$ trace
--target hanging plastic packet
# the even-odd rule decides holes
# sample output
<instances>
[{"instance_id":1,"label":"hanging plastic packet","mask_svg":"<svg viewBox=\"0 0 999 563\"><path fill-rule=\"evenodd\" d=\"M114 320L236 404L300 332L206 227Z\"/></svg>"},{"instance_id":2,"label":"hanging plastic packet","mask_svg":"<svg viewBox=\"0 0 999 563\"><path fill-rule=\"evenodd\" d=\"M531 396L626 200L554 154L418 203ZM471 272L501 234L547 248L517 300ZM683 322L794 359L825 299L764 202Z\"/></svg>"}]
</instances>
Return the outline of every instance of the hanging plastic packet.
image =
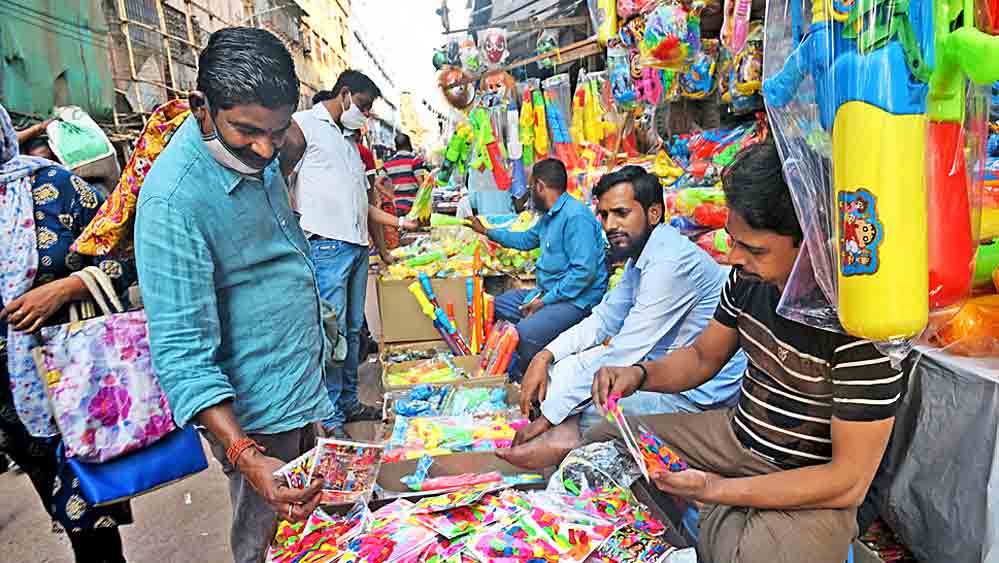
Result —
<instances>
[{"instance_id":1,"label":"hanging plastic packet","mask_svg":"<svg viewBox=\"0 0 999 563\"><path fill-rule=\"evenodd\" d=\"M720 74L727 77L725 89L721 90L723 94L727 93L732 112L738 114L743 114L757 111L763 108L763 98L761 93L763 64L763 41L764 31L762 22L755 21L750 23L750 32L742 50L732 56L727 72L723 69Z\"/></svg>"},{"instance_id":2,"label":"hanging plastic packet","mask_svg":"<svg viewBox=\"0 0 999 563\"><path fill-rule=\"evenodd\" d=\"M622 48L610 48L607 52L609 73L612 98L618 112L634 107L637 101L637 97L632 76L632 68L627 50Z\"/></svg>"},{"instance_id":3,"label":"hanging plastic packet","mask_svg":"<svg viewBox=\"0 0 999 563\"><path fill-rule=\"evenodd\" d=\"M459 47L459 57L462 70L473 75L481 73L485 70L485 62L475 41L469 36L465 36L460 40Z\"/></svg>"},{"instance_id":4,"label":"hanging plastic packet","mask_svg":"<svg viewBox=\"0 0 999 563\"><path fill-rule=\"evenodd\" d=\"M608 42L617 32L616 0L587 0L588 12L590 16L593 29L597 30L598 41L600 45L606 46Z\"/></svg>"},{"instance_id":5,"label":"hanging plastic packet","mask_svg":"<svg viewBox=\"0 0 999 563\"><path fill-rule=\"evenodd\" d=\"M617 0L617 16L623 20L627 20L633 16L643 14L652 10L655 6L658 0Z\"/></svg>"},{"instance_id":6,"label":"hanging plastic packet","mask_svg":"<svg viewBox=\"0 0 999 563\"><path fill-rule=\"evenodd\" d=\"M647 16L644 33L640 46L643 65L674 70L683 70L685 64L700 48L700 4L694 5L690 10L678 3L664 3L659 5Z\"/></svg>"},{"instance_id":7,"label":"hanging plastic packet","mask_svg":"<svg viewBox=\"0 0 999 563\"><path fill-rule=\"evenodd\" d=\"M714 93L717 82L716 76L719 46L718 40L706 39L701 41L701 49L690 58L683 72L680 76L680 84L682 96L689 99L706 99Z\"/></svg>"},{"instance_id":8,"label":"hanging plastic packet","mask_svg":"<svg viewBox=\"0 0 999 563\"><path fill-rule=\"evenodd\" d=\"M731 53L738 53L743 49L749 34L749 24L752 0L724 0L724 19L720 34L722 43Z\"/></svg>"},{"instance_id":9,"label":"hanging plastic packet","mask_svg":"<svg viewBox=\"0 0 999 563\"><path fill-rule=\"evenodd\" d=\"M545 29L540 33L536 42L535 54L539 56L557 52L559 45L559 29ZM557 56L545 58L537 62L539 68L544 69L554 69L559 62Z\"/></svg>"},{"instance_id":10,"label":"hanging plastic packet","mask_svg":"<svg viewBox=\"0 0 999 563\"><path fill-rule=\"evenodd\" d=\"M505 30L501 28L489 28L479 33L479 51L481 59L487 68L494 69L502 67L506 62L510 54L507 45L507 35Z\"/></svg>"}]
</instances>

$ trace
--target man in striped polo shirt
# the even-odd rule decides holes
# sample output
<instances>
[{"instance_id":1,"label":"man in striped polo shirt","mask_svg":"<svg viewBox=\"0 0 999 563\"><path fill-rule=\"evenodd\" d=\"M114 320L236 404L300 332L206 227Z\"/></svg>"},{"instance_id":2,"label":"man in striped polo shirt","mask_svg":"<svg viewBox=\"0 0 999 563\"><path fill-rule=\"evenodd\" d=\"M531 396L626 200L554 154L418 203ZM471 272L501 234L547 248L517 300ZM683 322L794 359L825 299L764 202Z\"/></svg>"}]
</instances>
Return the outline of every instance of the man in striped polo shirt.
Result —
<instances>
[{"instance_id":1,"label":"man in striped polo shirt","mask_svg":"<svg viewBox=\"0 0 999 563\"><path fill-rule=\"evenodd\" d=\"M775 311L796 259L802 237L776 148L768 142L745 149L722 177L730 212L727 227L734 241L729 259L735 267L723 291L714 319L695 342L656 361L600 370L593 384L593 400L604 407L610 394L629 395L639 390L678 394L710 380L741 346L749 360L742 384L742 394L737 408L694 414L670 414L636 418L658 435L691 467L685 471L651 476L659 490L702 504L697 551L700 563L775 562L843 563L847 558L849 544L858 534L856 515L883 456L906 380L871 342L806 326L780 316ZM618 438L617 430L606 423L587 434L588 443Z\"/></svg>"},{"instance_id":2,"label":"man in striped polo shirt","mask_svg":"<svg viewBox=\"0 0 999 563\"><path fill-rule=\"evenodd\" d=\"M394 187L396 212L400 217L408 214L412 207L419 188L419 182L416 176L416 170L428 171L422 159L415 155L409 136L400 132L395 136L396 153L390 156L384 164L384 168L392 181Z\"/></svg>"}]
</instances>

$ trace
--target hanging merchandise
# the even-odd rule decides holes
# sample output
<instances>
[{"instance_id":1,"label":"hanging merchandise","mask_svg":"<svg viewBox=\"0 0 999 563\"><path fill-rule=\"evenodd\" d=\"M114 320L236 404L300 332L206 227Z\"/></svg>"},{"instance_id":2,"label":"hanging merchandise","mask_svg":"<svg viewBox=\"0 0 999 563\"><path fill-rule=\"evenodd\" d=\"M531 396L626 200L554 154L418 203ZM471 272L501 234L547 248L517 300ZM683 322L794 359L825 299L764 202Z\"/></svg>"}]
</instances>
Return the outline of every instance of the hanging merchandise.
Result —
<instances>
[{"instance_id":1,"label":"hanging merchandise","mask_svg":"<svg viewBox=\"0 0 999 563\"><path fill-rule=\"evenodd\" d=\"M448 143L444 153L444 160L441 166L436 179L437 184L441 186L447 185L454 171L458 171L463 175L465 171L465 164L469 155L473 138L471 127L466 123L459 123L456 128Z\"/></svg>"},{"instance_id":2,"label":"hanging merchandise","mask_svg":"<svg viewBox=\"0 0 999 563\"><path fill-rule=\"evenodd\" d=\"M619 111L633 107L637 100L632 74L632 66L626 49L620 48L610 48L607 52L612 98Z\"/></svg>"},{"instance_id":3,"label":"hanging merchandise","mask_svg":"<svg viewBox=\"0 0 999 563\"><path fill-rule=\"evenodd\" d=\"M569 131L569 122L566 116L570 115L572 99L572 92L570 88L570 75L566 73L551 77L543 82L544 96L546 108L546 116L555 155L570 171L578 166L576 154Z\"/></svg>"},{"instance_id":4,"label":"hanging merchandise","mask_svg":"<svg viewBox=\"0 0 999 563\"><path fill-rule=\"evenodd\" d=\"M508 103L516 95L516 85L513 77L508 72L497 70L493 70L486 73L483 77L480 84L480 105L487 108L498 107L507 107Z\"/></svg>"},{"instance_id":5,"label":"hanging merchandise","mask_svg":"<svg viewBox=\"0 0 999 563\"><path fill-rule=\"evenodd\" d=\"M449 105L460 111L466 109L471 105L475 98L476 92L472 77L460 68L447 66L438 74L438 86Z\"/></svg>"},{"instance_id":6,"label":"hanging merchandise","mask_svg":"<svg viewBox=\"0 0 999 563\"><path fill-rule=\"evenodd\" d=\"M784 316L817 326L877 341L893 341L903 345L926 327L930 308L958 303L968 295L977 230L971 203L979 201L980 182L971 182L967 171L981 169L979 152L973 141L983 131L984 95L976 90L966 96L966 80L989 85L999 77L999 39L974 28L974 17L962 16L962 6L972 5L954 0L916 0L906 3L816 4L810 7L812 16L807 35L802 36L804 7L798 0L770 0L768 7L765 96L805 237L804 246L778 309ZM777 14L791 14L789 26Z\"/></svg>"},{"instance_id":7,"label":"hanging merchandise","mask_svg":"<svg viewBox=\"0 0 999 563\"><path fill-rule=\"evenodd\" d=\"M535 160L542 160L548 156L550 147L546 107L542 91L540 85L537 81L532 81L531 94L532 107L534 112L533 134L534 138L534 152Z\"/></svg>"},{"instance_id":8,"label":"hanging merchandise","mask_svg":"<svg viewBox=\"0 0 999 563\"><path fill-rule=\"evenodd\" d=\"M461 43L462 37L457 35L451 35L443 48L446 59L446 65L459 66L461 63Z\"/></svg>"},{"instance_id":9,"label":"hanging merchandise","mask_svg":"<svg viewBox=\"0 0 999 563\"><path fill-rule=\"evenodd\" d=\"M433 55L432 62L435 69L439 71L443 69L448 63L447 58L445 51L441 48L435 50Z\"/></svg>"},{"instance_id":10,"label":"hanging merchandise","mask_svg":"<svg viewBox=\"0 0 999 563\"><path fill-rule=\"evenodd\" d=\"M505 64L510 54L507 45L507 38L506 31L501 28L489 28L482 31L479 37L479 53L482 61L487 68L494 69L501 67Z\"/></svg>"},{"instance_id":11,"label":"hanging merchandise","mask_svg":"<svg viewBox=\"0 0 999 563\"><path fill-rule=\"evenodd\" d=\"M505 159L502 154L496 129L490 118L490 111L480 106L471 112L469 117L474 133L473 159L469 166L473 169L484 170L489 169L492 173L498 188L504 191L509 191L513 183L505 164Z\"/></svg>"},{"instance_id":12,"label":"hanging merchandise","mask_svg":"<svg viewBox=\"0 0 999 563\"><path fill-rule=\"evenodd\" d=\"M593 28L597 30L597 37L600 45L607 46L608 42L617 32L616 0L587 0L587 6Z\"/></svg>"},{"instance_id":13,"label":"hanging merchandise","mask_svg":"<svg viewBox=\"0 0 999 563\"><path fill-rule=\"evenodd\" d=\"M706 99L714 93L716 85L716 75L719 46L718 40L706 39L702 41L701 49L694 54L689 60L683 71L679 76L680 88L683 97L690 99Z\"/></svg>"},{"instance_id":14,"label":"hanging merchandise","mask_svg":"<svg viewBox=\"0 0 999 563\"><path fill-rule=\"evenodd\" d=\"M459 57L462 70L472 75L476 75L484 71L486 66L480 51L474 40L470 36L466 36L460 39L459 46Z\"/></svg>"},{"instance_id":15,"label":"hanging merchandise","mask_svg":"<svg viewBox=\"0 0 999 563\"><path fill-rule=\"evenodd\" d=\"M630 20L624 25L620 29L618 33L618 38L622 46L629 49L639 49L640 44L644 37L646 25L646 20L645 16L639 16Z\"/></svg>"},{"instance_id":16,"label":"hanging merchandise","mask_svg":"<svg viewBox=\"0 0 999 563\"><path fill-rule=\"evenodd\" d=\"M657 0L617 0L616 4L617 16L623 20L627 20L633 16L646 13L655 7Z\"/></svg>"},{"instance_id":17,"label":"hanging merchandise","mask_svg":"<svg viewBox=\"0 0 999 563\"><path fill-rule=\"evenodd\" d=\"M673 71L668 71L651 67L641 67L641 76L635 82L637 97L639 101L649 105L656 106L662 102L665 94L664 83L664 73Z\"/></svg>"},{"instance_id":18,"label":"hanging merchandise","mask_svg":"<svg viewBox=\"0 0 999 563\"><path fill-rule=\"evenodd\" d=\"M559 29L545 29L540 33L536 43L535 55L546 55L558 51L559 47ZM558 63L558 55L542 59L537 63L539 68L544 69L554 69Z\"/></svg>"},{"instance_id":19,"label":"hanging merchandise","mask_svg":"<svg viewBox=\"0 0 999 563\"><path fill-rule=\"evenodd\" d=\"M752 0L724 0L724 18L721 30L721 40L727 50L733 53L738 53L743 49L749 34L749 22L752 5Z\"/></svg>"},{"instance_id":20,"label":"hanging merchandise","mask_svg":"<svg viewBox=\"0 0 999 563\"><path fill-rule=\"evenodd\" d=\"M506 121L506 141L507 155L510 161L512 179L511 194L515 199L525 195L527 188L526 170L523 161L524 151L520 129L520 118L515 100L511 98L507 104Z\"/></svg>"},{"instance_id":21,"label":"hanging merchandise","mask_svg":"<svg viewBox=\"0 0 999 563\"><path fill-rule=\"evenodd\" d=\"M732 113L743 114L757 111L763 108L763 99L760 93L762 85L763 49L763 39L764 33L763 22L755 21L750 24L749 35L743 49L733 55L729 55L727 66L719 69L719 87L724 103L730 104Z\"/></svg>"},{"instance_id":22,"label":"hanging merchandise","mask_svg":"<svg viewBox=\"0 0 999 563\"><path fill-rule=\"evenodd\" d=\"M644 35L640 44L643 65L681 71L685 64L700 48L700 11L703 6L699 3L693 4L690 9L678 3L661 3L646 18Z\"/></svg>"},{"instance_id":23,"label":"hanging merchandise","mask_svg":"<svg viewBox=\"0 0 999 563\"><path fill-rule=\"evenodd\" d=\"M520 111L519 126L519 131L522 150L522 162L525 169L528 170L532 167L535 159L534 140L534 113L532 97L529 86L525 84L523 87L523 98Z\"/></svg>"}]
</instances>

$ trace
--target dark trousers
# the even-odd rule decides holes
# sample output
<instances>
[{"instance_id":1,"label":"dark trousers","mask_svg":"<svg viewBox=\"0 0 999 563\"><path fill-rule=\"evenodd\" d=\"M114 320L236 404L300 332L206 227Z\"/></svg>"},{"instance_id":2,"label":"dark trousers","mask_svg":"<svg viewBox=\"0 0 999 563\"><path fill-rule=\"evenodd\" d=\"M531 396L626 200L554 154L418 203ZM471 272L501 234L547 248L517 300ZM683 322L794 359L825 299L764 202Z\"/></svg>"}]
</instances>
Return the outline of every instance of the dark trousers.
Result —
<instances>
[{"instance_id":1,"label":"dark trousers","mask_svg":"<svg viewBox=\"0 0 999 563\"><path fill-rule=\"evenodd\" d=\"M530 290L511 290L497 297L494 304L495 318L515 323L519 337L515 360L511 365L511 374L518 378L524 373L535 355L562 333L588 316L589 312L570 303L562 302L544 306L539 312L526 318L521 313L520 308Z\"/></svg>"}]
</instances>

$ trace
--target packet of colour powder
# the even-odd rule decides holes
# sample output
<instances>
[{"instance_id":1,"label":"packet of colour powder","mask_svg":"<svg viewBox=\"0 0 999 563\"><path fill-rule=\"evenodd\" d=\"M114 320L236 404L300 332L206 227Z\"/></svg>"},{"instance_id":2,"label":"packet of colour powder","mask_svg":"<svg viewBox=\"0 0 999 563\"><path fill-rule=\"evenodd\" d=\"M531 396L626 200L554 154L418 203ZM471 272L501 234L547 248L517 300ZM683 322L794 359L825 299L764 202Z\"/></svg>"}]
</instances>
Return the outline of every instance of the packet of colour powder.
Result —
<instances>
[{"instance_id":1,"label":"packet of colour powder","mask_svg":"<svg viewBox=\"0 0 999 563\"><path fill-rule=\"evenodd\" d=\"M274 472L274 476L279 479L284 479L290 488L299 489L303 489L307 487L310 481L311 470L317 448L313 448Z\"/></svg>"},{"instance_id":2,"label":"packet of colour powder","mask_svg":"<svg viewBox=\"0 0 999 563\"><path fill-rule=\"evenodd\" d=\"M384 446L373 444L327 439L320 439L315 449L308 484L314 479L321 479L324 483L321 503L326 504L350 504L361 498L366 500L370 499L380 468Z\"/></svg>"}]
</instances>

